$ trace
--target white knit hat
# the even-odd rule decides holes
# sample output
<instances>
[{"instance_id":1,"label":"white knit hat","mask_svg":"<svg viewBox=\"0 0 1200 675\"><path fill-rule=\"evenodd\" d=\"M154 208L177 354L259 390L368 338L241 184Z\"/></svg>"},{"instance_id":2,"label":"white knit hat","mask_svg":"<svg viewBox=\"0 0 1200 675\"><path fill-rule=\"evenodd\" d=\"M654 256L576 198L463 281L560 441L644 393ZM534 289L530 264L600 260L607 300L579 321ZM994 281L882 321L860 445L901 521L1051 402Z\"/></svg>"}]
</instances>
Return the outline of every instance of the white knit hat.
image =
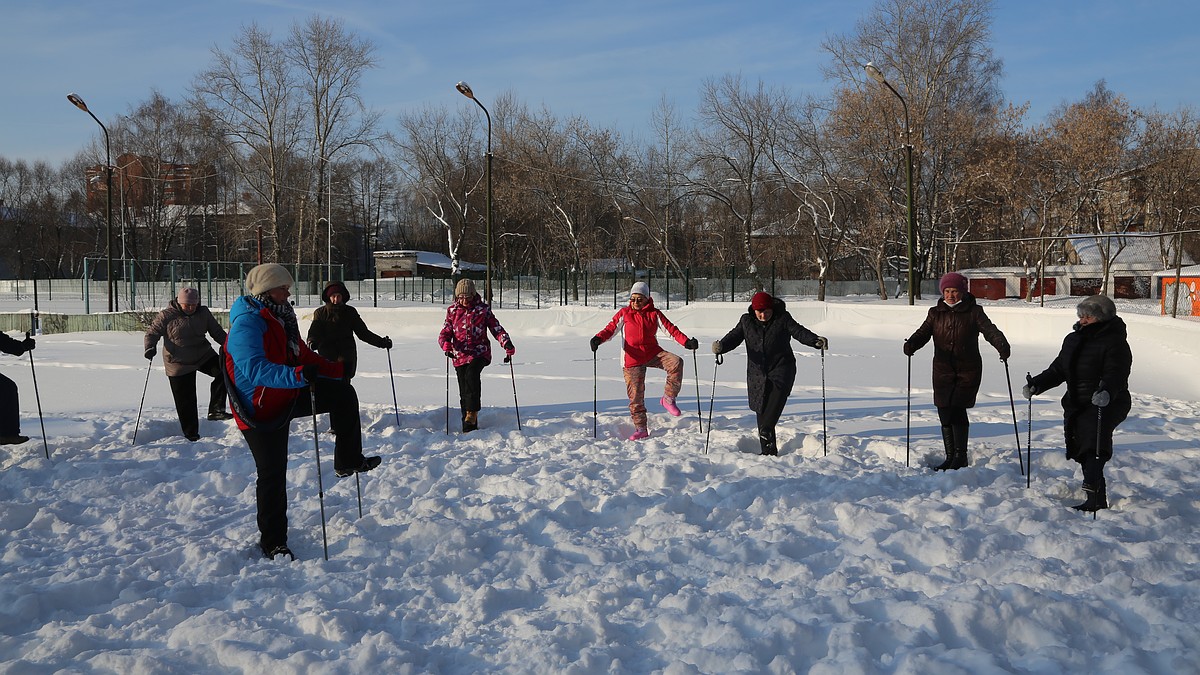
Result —
<instances>
[{"instance_id":1,"label":"white knit hat","mask_svg":"<svg viewBox=\"0 0 1200 675\"><path fill-rule=\"evenodd\" d=\"M294 280L288 271L281 265L274 263L265 263L252 268L246 276L246 287L250 295L259 295L269 290L283 286L294 286Z\"/></svg>"},{"instance_id":2,"label":"white knit hat","mask_svg":"<svg viewBox=\"0 0 1200 675\"><path fill-rule=\"evenodd\" d=\"M650 292L647 282L640 282L633 283L630 293L631 295L638 294L648 297L650 296Z\"/></svg>"}]
</instances>

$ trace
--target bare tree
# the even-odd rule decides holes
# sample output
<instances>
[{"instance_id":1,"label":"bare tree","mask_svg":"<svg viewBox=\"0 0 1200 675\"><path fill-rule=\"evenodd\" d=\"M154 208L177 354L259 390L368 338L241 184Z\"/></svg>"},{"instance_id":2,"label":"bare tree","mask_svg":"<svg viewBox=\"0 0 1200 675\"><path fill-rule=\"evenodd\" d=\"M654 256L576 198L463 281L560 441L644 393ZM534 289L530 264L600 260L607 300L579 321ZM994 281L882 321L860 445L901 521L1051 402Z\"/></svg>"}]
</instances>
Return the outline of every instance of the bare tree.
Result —
<instances>
[{"instance_id":1,"label":"bare tree","mask_svg":"<svg viewBox=\"0 0 1200 675\"><path fill-rule=\"evenodd\" d=\"M752 233L760 224L758 211L763 192L769 189L763 182L773 144L777 143L781 118L789 112L789 101L783 90L767 87L760 80L753 89L746 88L740 76L729 75L719 79L710 79L702 85L699 113L701 126L695 137L693 188L722 206L738 227L743 262L747 265L758 289L764 287L758 272L756 252L752 248Z\"/></svg>"},{"instance_id":2,"label":"bare tree","mask_svg":"<svg viewBox=\"0 0 1200 675\"><path fill-rule=\"evenodd\" d=\"M229 157L247 186L258 198L268 223L268 235L274 246L266 251L265 260L276 261L282 256L284 243L293 232L295 222L285 218L294 195L289 189L292 175L297 169L293 159L301 147L305 125L301 92L283 46L273 41L269 33L252 24L236 37L231 50L213 49L213 62L196 77L192 88L198 105L230 143Z\"/></svg>"},{"instance_id":3,"label":"bare tree","mask_svg":"<svg viewBox=\"0 0 1200 675\"><path fill-rule=\"evenodd\" d=\"M866 94L877 115L895 125L898 102L892 92L865 78L863 65L873 61L903 97L909 112L910 130L893 126L892 141L875 147L913 145L917 240L912 242L917 263L915 287L919 292L921 276L927 272L936 251L937 236L953 226L948 200L977 139L973 130L979 128L979 119L997 114L1001 99L999 84L1002 63L991 52L991 0L881 0L851 35L832 36L823 45L833 59L825 68L827 76L840 83L834 94L836 99ZM878 184L896 183L895 178L881 177ZM903 162L897 162L892 171L904 171Z\"/></svg>"}]
</instances>

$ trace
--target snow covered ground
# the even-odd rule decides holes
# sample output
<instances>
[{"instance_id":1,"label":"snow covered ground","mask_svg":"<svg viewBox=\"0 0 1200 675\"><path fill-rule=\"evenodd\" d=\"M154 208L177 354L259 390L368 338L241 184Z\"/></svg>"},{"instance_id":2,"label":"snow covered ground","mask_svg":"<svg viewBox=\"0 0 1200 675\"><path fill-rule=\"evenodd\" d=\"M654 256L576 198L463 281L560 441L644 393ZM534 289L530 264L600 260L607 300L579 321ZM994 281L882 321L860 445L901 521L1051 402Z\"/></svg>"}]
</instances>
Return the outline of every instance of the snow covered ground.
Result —
<instances>
[{"instance_id":1,"label":"snow covered ground","mask_svg":"<svg viewBox=\"0 0 1200 675\"><path fill-rule=\"evenodd\" d=\"M706 346L733 326L743 304L674 304L668 316L703 345L696 358L663 340L688 363L680 419L651 406L651 439L632 443L616 343L604 344L595 363L586 342L613 310L575 307L498 312L516 342L517 421L510 370L499 361L486 371L480 432L446 435L446 363L433 341L445 310L428 306L361 310L372 329L397 341L389 354L363 345L358 377L368 453L384 456L382 468L363 476L360 519L354 480L333 478L331 436L319 433L330 560L324 560L311 423L293 421L289 489L293 563L262 561L256 547L253 461L233 423L201 422L202 441L188 444L179 433L160 360L148 374L138 333L43 335L33 355L50 458L45 458L29 359L0 356L0 370L20 385L25 445L0 447L0 672L566 673L1200 673L1200 451L1199 324L1125 312L1134 346L1134 411L1116 435L1116 457L1108 468L1112 508L1094 519L1066 508L1082 498L1076 466L1062 458L1059 389L1033 401L1031 489L1016 459L1016 435L1025 443L1028 407L1018 393L1026 371L1038 372L1050 361L1073 321L1072 310L990 304L987 311L1012 340L1016 430L1003 365L985 344L985 380L972 418L971 467L939 475L928 470L941 445L929 389L929 347L912 359L911 457L906 461L906 365L900 346L927 310L894 303L797 301L789 304L800 322L831 340L826 356L796 343L801 372L780 428L781 457L759 457L745 394L742 347L717 368ZM696 408L707 418L714 376L716 383L709 451ZM657 401L663 375L650 372L647 399ZM135 417L147 383L141 425L131 445ZM457 426L457 388L450 387L452 426ZM600 415L593 439L593 391Z\"/></svg>"}]
</instances>

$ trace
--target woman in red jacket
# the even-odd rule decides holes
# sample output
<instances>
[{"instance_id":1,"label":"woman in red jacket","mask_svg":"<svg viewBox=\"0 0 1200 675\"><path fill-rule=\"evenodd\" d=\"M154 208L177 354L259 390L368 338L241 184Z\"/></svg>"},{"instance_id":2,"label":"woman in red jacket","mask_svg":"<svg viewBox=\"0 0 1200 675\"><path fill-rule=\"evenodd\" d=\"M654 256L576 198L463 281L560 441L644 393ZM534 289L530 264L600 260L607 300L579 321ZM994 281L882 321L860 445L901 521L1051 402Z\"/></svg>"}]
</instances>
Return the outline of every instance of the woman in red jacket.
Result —
<instances>
[{"instance_id":1,"label":"woman in red jacket","mask_svg":"<svg viewBox=\"0 0 1200 675\"><path fill-rule=\"evenodd\" d=\"M682 358L662 349L657 340L656 333L660 326L673 338L687 349L694 350L698 348L698 341L685 335L659 311L655 308L646 282L637 282L631 288L629 305L620 309L604 329L591 338L590 344L593 352L597 351L600 345L611 338L623 326L624 375L631 414L635 429L629 440L639 440L649 436L647 428L647 410L644 402L646 370L649 366L667 371L664 395L659 401L671 415L678 417L681 413L675 401L682 384Z\"/></svg>"}]
</instances>

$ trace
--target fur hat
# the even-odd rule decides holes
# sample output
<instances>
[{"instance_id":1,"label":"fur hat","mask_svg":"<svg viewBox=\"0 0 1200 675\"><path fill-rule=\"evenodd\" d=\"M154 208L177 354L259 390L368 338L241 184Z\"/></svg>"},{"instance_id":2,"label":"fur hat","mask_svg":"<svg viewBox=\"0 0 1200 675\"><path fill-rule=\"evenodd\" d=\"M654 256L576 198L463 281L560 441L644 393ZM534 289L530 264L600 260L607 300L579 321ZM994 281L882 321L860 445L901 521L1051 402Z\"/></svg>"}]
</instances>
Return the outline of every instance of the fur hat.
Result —
<instances>
[{"instance_id":1,"label":"fur hat","mask_svg":"<svg viewBox=\"0 0 1200 675\"><path fill-rule=\"evenodd\" d=\"M942 276L938 284L939 292L943 292L948 288L955 288L964 293L968 292L968 283L966 277L959 273L955 272L951 272Z\"/></svg>"},{"instance_id":2,"label":"fur hat","mask_svg":"<svg viewBox=\"0 0 1200 675\"><path fill-rule=\"evenodd\" d=\"M181 305L198 305L200 302L200 296L197 289L188 287L179 289L176 300Z\"/></svg>"},{"instance_id":3,"label":"fur hat","mask_svg":"<svg viewBox=\"0 0 1200 675\"><path fill-rule=\"evenodd\" d=\"M763 310L773 308L774 304L774 299L770 294L763 291L759 291L752 296L751 303L751 308L754 310Z\"/></svg>"},{"instance_id":4,"label":"fur hat","mask_svg":"<svg viewBox=\"0 0 1200 675\"><path fill-rule=\"evenodd\" d=\"M1109 321L1116 316L1116 310L1115 303L1108 297L1104 295L1093 295L1087 297L1077 305L1077 315L1081 318L1085 316L1090 316L1101 322Z\"/></svg>"},{"instance_id":5,"label":"fur hat","mask_svg":"<svg viewBox=\"0 0 1200 675\"><path fill-rule=\"evenodd\" d=\"M343 282L337 280L333 280L326 283L322 293L322 300L327 303L330 302L330 297L335 293L345 296L343 302L347 302L352 298Z\"/></svg>"},{"instance_id":6,"label":"fur hat","mask_svg":"<svg viewBox=\"0 0 1200 675\"><path fill-rule=\"evenodd\" d=\"M294 285L294 280L288 271L281 265L274 263L265 263L252 268L248 273L246 279L246 287L250 295L259 295L269 290L283 286L289 287Z\"/></svg>"},{"instance_id":7,"label":"fur hat","mask_svg":"<svg viewBox=\"0 0 1200 675\"><path fill-rule=\"evenodd\" d=\"M650 298L650 291L647 282L639 282L633 284L630 291L630 295L639 294Z\"/></svg>"},{"instance_id":8,"label":"fur hat","mask_svg":"<svg viewBox=\"0 0 1200 675\"><path fill-rule=\"evenodd\" d=\"M473 280L466 278L461 278L458 282L455 288L455 297L463 296L472 297L476 294L476 288Z\"/></svg>"}]
</instances>

